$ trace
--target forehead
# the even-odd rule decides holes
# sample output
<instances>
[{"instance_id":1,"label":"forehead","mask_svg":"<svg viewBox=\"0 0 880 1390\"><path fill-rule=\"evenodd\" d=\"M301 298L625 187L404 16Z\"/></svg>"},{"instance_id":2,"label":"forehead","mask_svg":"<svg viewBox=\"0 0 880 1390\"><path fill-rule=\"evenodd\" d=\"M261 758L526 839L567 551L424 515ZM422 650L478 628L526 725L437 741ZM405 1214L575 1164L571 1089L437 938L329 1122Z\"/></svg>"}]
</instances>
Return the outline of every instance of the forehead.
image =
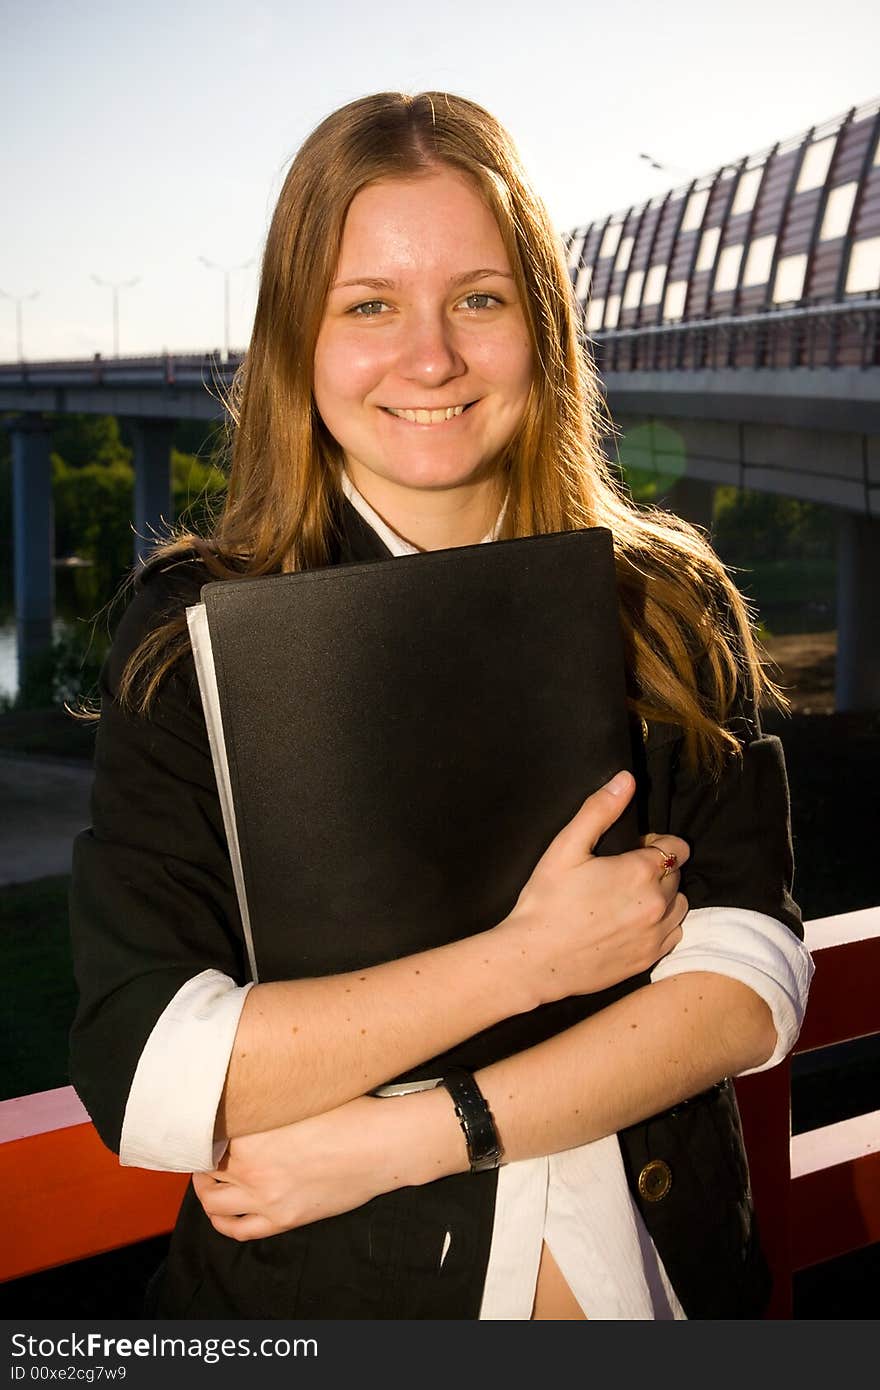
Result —
<instances>
[{"instance_id":1,"label":"forehead","mask_svg":"<svg viewBox=\"0 0 880 1390\"><path fill-rule=\"evenodd\" d=\"M440 168L420 176L382 179L363 187L351 202L344 226L337 276L342 279L361 273L377 276L428 270L433 266L490 267L510 271L509 262L498 225L476 184L467 175L448 168Z\"/></svg>"}]
</instances>

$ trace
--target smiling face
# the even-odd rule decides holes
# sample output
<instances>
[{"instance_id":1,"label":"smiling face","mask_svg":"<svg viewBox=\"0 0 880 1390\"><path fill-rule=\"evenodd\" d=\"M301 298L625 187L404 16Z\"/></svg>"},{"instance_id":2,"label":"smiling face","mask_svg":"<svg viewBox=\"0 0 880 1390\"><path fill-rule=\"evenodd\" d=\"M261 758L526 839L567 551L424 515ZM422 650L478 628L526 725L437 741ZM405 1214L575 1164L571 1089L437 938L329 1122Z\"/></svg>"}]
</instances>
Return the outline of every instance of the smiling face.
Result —
<instances>
[{"instance_id":1,"label":"smiling face","mask_svg":"<svg viewBox=\"0 0 880 1390\"><path fill-rule=\"evenodd\" d=\"M345 223L340 256L316 344L314 364L314 397L323 423L344 451L346 468L355 485L393 526L395 515L411 515L413 501L436 506L462 501L472 510L500 501L495 465L523 416L533 374L531 342L507 254L493 215L468 177L441 165L423 176L379 180L363 188L353 199Z\"/></svg>"}]
</instances>

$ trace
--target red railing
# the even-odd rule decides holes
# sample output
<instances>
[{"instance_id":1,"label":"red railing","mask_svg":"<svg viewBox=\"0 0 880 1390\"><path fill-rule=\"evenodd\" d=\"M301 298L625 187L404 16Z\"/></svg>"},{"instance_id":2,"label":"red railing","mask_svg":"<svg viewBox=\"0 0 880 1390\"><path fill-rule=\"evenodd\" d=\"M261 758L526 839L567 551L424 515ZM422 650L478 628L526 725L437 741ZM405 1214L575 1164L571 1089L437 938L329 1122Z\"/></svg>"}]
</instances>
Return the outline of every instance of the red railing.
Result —
<instances>
[{"instance_id":1,"label":"red railing","mask_svg":"<svg viewBox=\"0 0 880 1390\"><path fill-rule=\"evenodd\" d=\"M138 1242L171 1230L188 1177L120 1167L115 1156L103 1146L73 1090L67 1087L0 1103L0 1189L4 1193L3 1240L0 1244L0 1281L10 1280ZM773 1070L737 1081L762 1237L774 1274L773 1299L768 1317L784 1319L792 1316L792 1277L795 1272L880 1241L880 1110L792 1137L790 1130L790 1059ZM880 907L807 923L807 942L817 964L807 1015L796 1054L880 1032Z\"/></svg>"},{"instance_id":2,"label":"red railing","mask_svg":"<svg viewBox=\"0 0 880 1390\"><path fill-rule=\"evenodd\" d=\"M736 1086L742 1116L763 1243L775 1275L770 1318L792 1317L792 1276L796 1272L880 1241L880 1110L792 1136L790 1132L790 1097L791 1059L771 1071L738 1080ZM880 1033L880 907L807 923L805 936L816 965L805 1022L794 1055Z\"/></svg>"}]
</instances>

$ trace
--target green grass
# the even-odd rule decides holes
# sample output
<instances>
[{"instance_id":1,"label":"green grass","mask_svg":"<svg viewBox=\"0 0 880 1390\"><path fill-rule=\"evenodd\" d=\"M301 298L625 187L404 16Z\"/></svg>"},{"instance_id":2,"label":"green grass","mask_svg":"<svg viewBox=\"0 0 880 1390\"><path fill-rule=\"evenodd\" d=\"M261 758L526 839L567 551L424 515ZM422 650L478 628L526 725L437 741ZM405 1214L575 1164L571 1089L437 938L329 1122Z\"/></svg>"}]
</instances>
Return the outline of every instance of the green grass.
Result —
<instances>
[{"instance_id":1,"label":"green grass","mask_svg":"<svg viewBox=\"0 0 880 1390\"><path fill-rule=\"evenodd\" d=\"M70 1084L67 1072L67 1037L77 1003L69 941L67 900L68 876L59 876L0 889L0 969L3 985L0 1001L0 1100Z\"/></svg>"}]
</instances>

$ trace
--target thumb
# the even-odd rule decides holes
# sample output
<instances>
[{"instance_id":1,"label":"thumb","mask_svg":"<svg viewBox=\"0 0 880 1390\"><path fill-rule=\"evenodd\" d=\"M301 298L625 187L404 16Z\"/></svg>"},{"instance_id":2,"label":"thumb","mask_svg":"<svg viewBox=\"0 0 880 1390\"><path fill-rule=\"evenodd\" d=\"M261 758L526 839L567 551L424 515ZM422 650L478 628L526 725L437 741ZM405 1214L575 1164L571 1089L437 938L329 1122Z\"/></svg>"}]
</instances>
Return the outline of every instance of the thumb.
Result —
<instances>
[{"instance_id":1,"label":"thumb","mask_svg":"<svg viewBox=\"0 0 880 1390\"><path fill-rule=\"evenodd\" d=\"M635 780L632 774L621 770L603 786L589 796L566 826L558 833L543 857L545 862L553 861L557 865L583 863L591 854L599 838L616 821L630 801L635 789Z\"/></svg>"}]
</instances>

